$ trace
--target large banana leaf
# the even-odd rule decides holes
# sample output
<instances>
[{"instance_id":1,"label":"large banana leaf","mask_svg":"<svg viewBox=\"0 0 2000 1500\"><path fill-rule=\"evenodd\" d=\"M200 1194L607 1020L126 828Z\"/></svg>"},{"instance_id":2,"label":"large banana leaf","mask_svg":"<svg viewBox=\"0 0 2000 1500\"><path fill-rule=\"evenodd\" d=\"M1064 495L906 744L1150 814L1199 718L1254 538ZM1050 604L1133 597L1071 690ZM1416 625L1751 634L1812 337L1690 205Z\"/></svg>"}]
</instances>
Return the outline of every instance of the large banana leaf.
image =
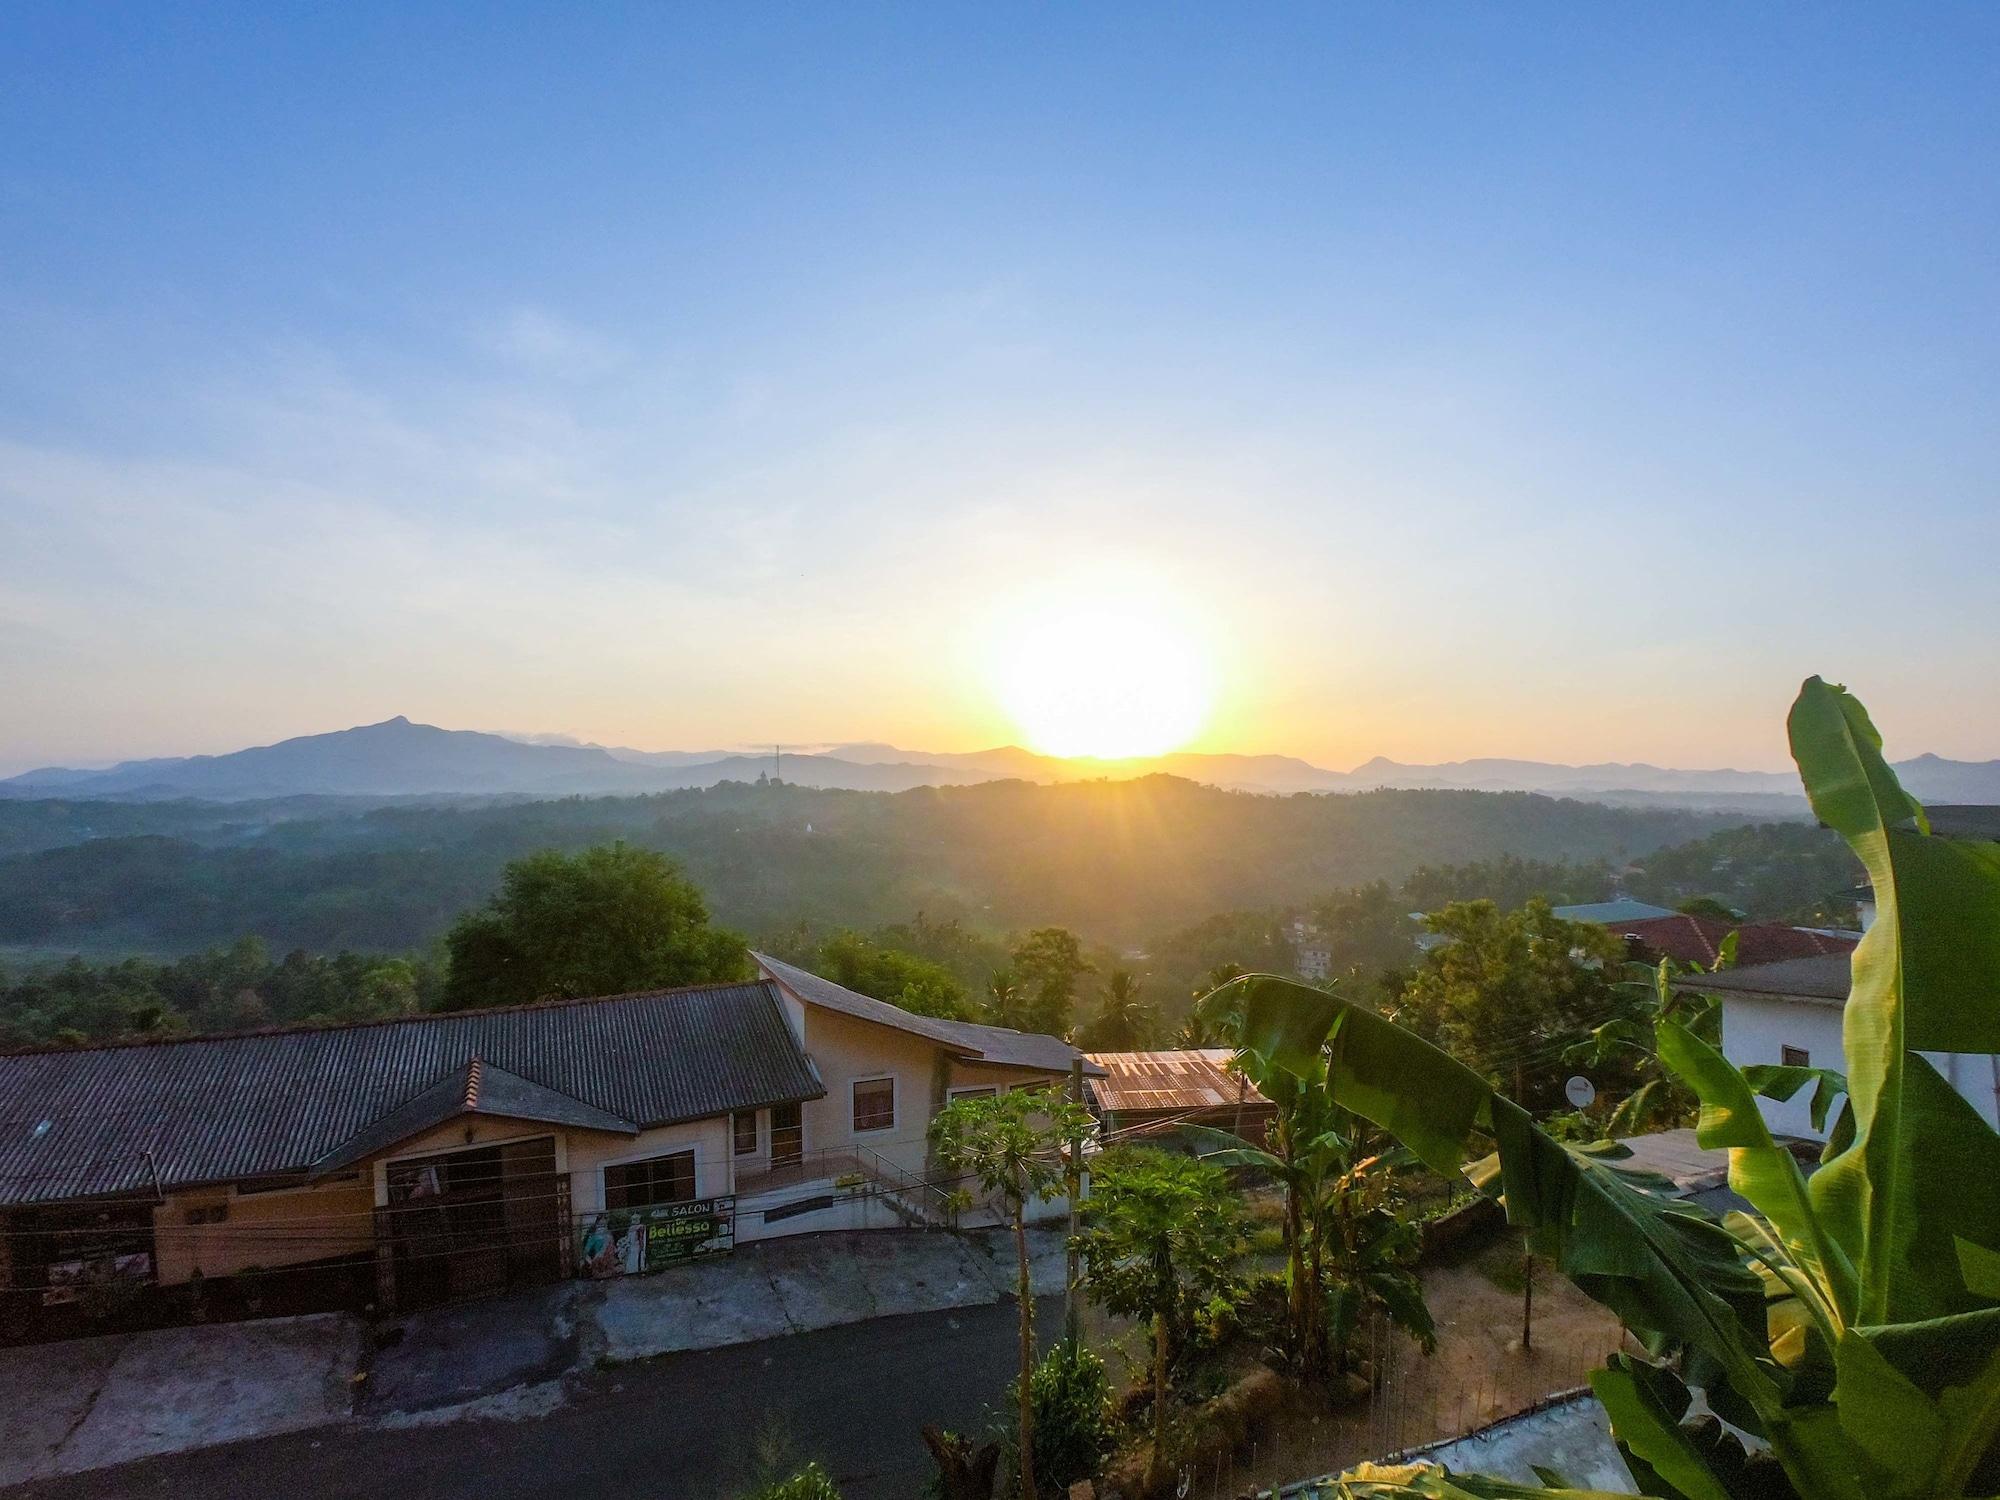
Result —
<instances>
[{"instance_id":1,"label":"large banana leaf","mask_svg":"<svg viewBox=\"0 0 2000 1500\"><path fill-rule=\"evenodd\" d=\"M1811 1198L1829 1234L1841 1242L1858 1275L1857 1317L1870 1325L1921 1321L1984 1305L1962 1282L1956 1240L2000 1251L2000 1138L1917 1051L2000 1053L2000 845L1931 837L1923 808L1900 787L1880 751L1880 737L1862 706L1844 690L1812 677L1804 686L1788 721L1793 753L1816 815L1845 838L1869 871L1879 915L1853 955L1853 988L1844 1012L1844 1051L1855 1139L1812 1178Z\"/></svg>"}]
</instances>

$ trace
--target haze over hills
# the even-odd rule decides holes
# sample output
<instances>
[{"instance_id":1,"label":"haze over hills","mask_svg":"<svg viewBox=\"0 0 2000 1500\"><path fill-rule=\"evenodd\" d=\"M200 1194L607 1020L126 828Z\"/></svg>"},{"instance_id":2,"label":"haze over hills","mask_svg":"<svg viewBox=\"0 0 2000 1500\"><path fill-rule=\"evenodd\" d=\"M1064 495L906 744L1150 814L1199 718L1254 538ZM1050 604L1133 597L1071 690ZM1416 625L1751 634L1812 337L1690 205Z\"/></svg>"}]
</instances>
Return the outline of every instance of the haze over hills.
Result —
<instances>
[{"instance_id":1,"label":"haze over hills","mask_svg":"<svg viewBox=\"0 0 2000 1500\"><path fill-rule=\"evenodd\" d=\"M1525 791L1613 802L1654 801L1769 814L1804 810L1794 775L1727 769L1691 770L1616 763L1578 766L1495 758L1413 766L1378 757L1344 773L1288 756L1180 753L1132 760L1061 759L1009 745L979 752L918 752L878 743L840 744L820 753L643 750L578 743L565 736L529 736L437 728L398 718L219 755L130 761L102 770L46 767L0 782L0 795L17 798L154 800L180 798L228 801L315 795L356 797L625 795L703 787L779 774L786 782L816 788L892 791L1010 779L1055 783L1168 774L1231 790L1278 794L1368 791L1381 788ZM1905 784L1922 799L1944 802L2000 802L2000 761L1960 762L1927 754L1896 764Z\"/></svg>"}]
</instances>

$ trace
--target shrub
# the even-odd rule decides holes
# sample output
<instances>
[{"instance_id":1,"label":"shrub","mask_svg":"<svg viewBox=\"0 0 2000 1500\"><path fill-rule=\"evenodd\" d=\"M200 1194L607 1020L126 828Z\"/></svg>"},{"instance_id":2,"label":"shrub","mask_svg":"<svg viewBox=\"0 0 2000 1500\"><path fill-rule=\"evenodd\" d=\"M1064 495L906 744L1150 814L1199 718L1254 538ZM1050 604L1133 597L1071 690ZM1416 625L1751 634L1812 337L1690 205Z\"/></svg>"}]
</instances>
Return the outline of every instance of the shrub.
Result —
<instances>
[{"instance_id":1,"label":"shrub","mask_svg":"<svg viewBox=\"0 0 2000 1500\"><path fill-rule=\"evenodd\" d=\"M840 1492L821 1466L815 1462L811 1462L788 1478L765 1486L754 1493L749 1500L841 1500Z\"/></svg>"},{"instance_id":2,"label":"shrub","mask_svg":"<svg viewBox=\"0 0 2000 1500\"><path fill-rule=\"evenodd\" d=\"M1062 1496L1075 1481L1095 1477L1115 1444L1109 1377L1102 1360L1080 1340L1064 1340L1051 1349L1033 1370L1030 1383L1036 1482L1043 1494Z\"/></svg>"}]
</instances>

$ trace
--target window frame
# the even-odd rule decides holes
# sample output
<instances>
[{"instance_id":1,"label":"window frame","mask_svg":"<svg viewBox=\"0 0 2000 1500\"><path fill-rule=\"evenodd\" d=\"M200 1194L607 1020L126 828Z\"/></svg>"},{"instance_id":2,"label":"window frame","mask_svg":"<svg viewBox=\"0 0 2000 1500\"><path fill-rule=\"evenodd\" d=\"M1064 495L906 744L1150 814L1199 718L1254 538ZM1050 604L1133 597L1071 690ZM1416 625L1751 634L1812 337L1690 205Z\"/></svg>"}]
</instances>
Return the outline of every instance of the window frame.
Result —
<instances>
[{"instance_id":1,"label":"window frame","mask_svg":"<svg viewBox=\"0 0 2000 1500\"><path fill-rule=\"evenodd\" d=\"M608 1212L633 1211L671 1204L699 1201L701 1195L696 1151L691 1145L673 1150L606 1164L600 1167L600 1186L604 1209ZM648 1197L642 1202L632 1202L630 1185L621 1184L617 1190L626 1195L623 1202L613 1203L612 1173L627 1173L640 1168L653 1168L682 1158L686 1158L688 1191L685 1197ZM659 1180L657 1173L649 1171L645 1179L649 1192Z\"/></svg>"},{"instance_id":2,"label":"window frame","mask_svg":"<svg viewBox=\"0 0 2000 1500\"><path fill-rule=\"evenodd\" d=\"M761 1124L758 1110L732 1111L731 1121L732 1139L732 1154L736 1157L752 1156L758 1154L761 1140ZM749 1129L749 1145L744 1144L743 1126L747 1122Z\"/></svg>"},{"instance_id":3,"label":"window frame","mask_svg":"<svg viewBox=\"0 0 2000 1500\"><path fill-rule=\"evenodd\" d=\"M989 1098L998 1097L1000 1090L998 1085L990 1084L957 1086L947 1089L947 1104L963 1098Z\"/></svg>"},{"instance_id":4,"label":"window frame","mask_svg":"<svg viewBox=\"0 0 2000 1500\"><path fill-rule=\"evenodd\" d=\"M897 1081L894 1075L883 1075L850 1080L850 1130L853 1135L872 1135L895 1130L897 1117ZM863 1126L860 1122L859 1093L863 1086L888 1085L889 1101L886 1123Z\"/></svg>"},{"instance_id":5,"label":"window frame","mask_svg":"<svg viewBox=\"0 0 2000 1500\"><path fill-rule=\"evenodd\" d=\"M1790 1067L1811 1067L1811 1049L1788 1044L1781 1044L1780 1055L1780 1065Z\"/></svg>"}]
</instances>

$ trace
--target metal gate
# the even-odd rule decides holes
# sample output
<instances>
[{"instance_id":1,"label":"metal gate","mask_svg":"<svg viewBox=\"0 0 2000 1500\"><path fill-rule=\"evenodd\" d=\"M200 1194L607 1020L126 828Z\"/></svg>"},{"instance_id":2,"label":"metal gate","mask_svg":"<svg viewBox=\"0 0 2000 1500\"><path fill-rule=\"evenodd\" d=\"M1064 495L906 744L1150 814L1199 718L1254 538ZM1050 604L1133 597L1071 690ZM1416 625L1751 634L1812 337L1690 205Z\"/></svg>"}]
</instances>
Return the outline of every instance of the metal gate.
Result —
<instances>
[{"instance_id":1,"label":"metal gate","mask_svg":"<svg viewBox=\"0 0 2000 1500\"><path fill-rule=\"evenodd\" d=\"M375 1211L378 1297L383 1308L399 1311L564 1279L573 1268L569 1177L555 1170L552 1136L392 1163L389 1168L390 1204Z\"/></svg>"}]
</instances>

